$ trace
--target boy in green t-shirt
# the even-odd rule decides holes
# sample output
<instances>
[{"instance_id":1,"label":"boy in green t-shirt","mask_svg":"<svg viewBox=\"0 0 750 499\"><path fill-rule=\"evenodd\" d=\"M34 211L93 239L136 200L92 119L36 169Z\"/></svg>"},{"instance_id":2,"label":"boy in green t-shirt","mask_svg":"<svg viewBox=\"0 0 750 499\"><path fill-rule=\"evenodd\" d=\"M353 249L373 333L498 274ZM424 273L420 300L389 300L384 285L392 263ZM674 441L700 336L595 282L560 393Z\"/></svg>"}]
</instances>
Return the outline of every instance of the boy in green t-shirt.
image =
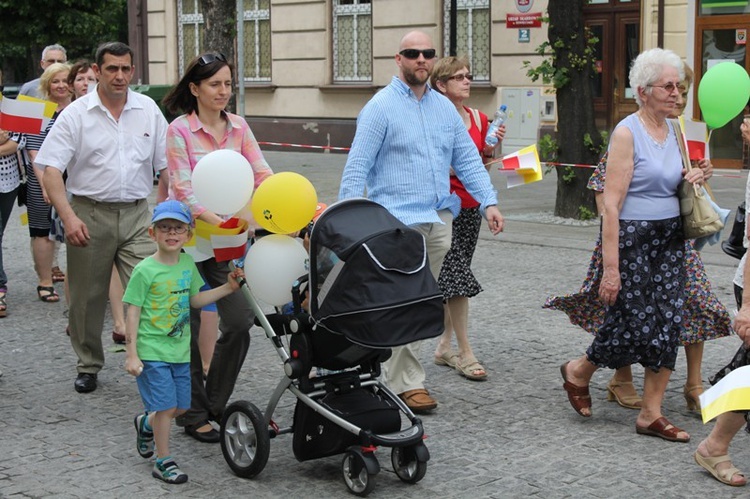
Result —
<instances>
[{"instance_id":1,"label":"boy in green t-shirt","mask_svg":"<svg viewBox=\"0 0 750 499\"><path fill-rule=\"evenodd\" d=\"M191 407L190 354L190 307L200 308L230 294L239 288L239 281L245 276L240 268L231 273L227 283L215 289L199 292L203 281L191 257L180 250L191 237L192 214L186 204L171 199L156 206L148 234L158 244L156 253L140 262L134 269L123 299L129 305L126 322L126 371L135 376L146 413L136 416L134 421L137 432L137 450L142 457L149 458L154 454L154 439L157 456L152 475L168 483L184 483L189 478L178 467L169 454L169 436L172 420Z\"/></svg>"}]
</instances>

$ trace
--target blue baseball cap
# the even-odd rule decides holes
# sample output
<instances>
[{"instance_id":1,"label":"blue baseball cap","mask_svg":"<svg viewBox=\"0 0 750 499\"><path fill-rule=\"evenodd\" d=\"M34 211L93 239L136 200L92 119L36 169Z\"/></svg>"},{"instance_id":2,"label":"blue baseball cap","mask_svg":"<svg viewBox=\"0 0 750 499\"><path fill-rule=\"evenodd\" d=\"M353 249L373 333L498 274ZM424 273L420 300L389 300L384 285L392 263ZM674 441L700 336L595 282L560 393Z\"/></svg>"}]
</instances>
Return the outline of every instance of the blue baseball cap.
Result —
<instances>
[{"instance_id":1,"label":"blue baseball cap","mask_svg":"<svg viewBox=\"0 0 750 499\"><path fill-rule=\"evenodd\" d=\"M155 207L152 219L152 223L166 219L174 219L192 226L192 215L188 206L180 201L172 200L168 200L160 203Z\"/></svg>"}]
</instances>

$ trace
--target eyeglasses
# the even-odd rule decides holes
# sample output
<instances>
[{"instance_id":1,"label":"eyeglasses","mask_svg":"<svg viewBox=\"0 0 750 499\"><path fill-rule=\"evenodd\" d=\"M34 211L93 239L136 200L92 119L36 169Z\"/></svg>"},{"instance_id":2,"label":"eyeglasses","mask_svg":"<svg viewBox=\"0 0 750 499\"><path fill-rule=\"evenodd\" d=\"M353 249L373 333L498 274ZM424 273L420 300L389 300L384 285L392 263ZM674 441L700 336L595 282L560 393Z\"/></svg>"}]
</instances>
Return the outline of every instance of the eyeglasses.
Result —
<instances>
[{"instance_id":1,"label":"eyeglasses","mask_svg":"<svg viewBox=\"0 0 750 499\"><path fill-rule=\"evenodd\" d=\"M448 77L445 78L445 81L452 80L456 80L454 81L460 82L466 79L471 82L474 78L473 74L467 73L465 74L459 74Z\"/></svg>"},{"instance_id":2,"label":"eyeglasses","mask_svg":"<svg viewBox=\"0 0 750 499\"><path fill-rule=\"evenodd\" d=\"M436 57L436 49L426 49L422 50L416 49L404 49L399 52L399 54L408 59L413 60L418 59L421 53L427 61Z\"/></svg>"},{"instance_id":3,"label":"eyeglasses","mask_svg":"<svg viewBox=\"0 0 750 499\"><path fill-rule=\"evenodd\" d=\"M685 88L678 84L672 83L674 82L670 82L664 85L646 85L649 87L656 87L664 89L669 94L673 93L676 89L681 92Z\"/></svg>"},{"instance_id":4,"label":"eyeglasses","mask_svg":"<svg viewBox=\"0 0 750 499\"><path fill-rule=\"evenodd\" d=\"M173 231L177 234L182 234L186 233L190 228L186 225L174 225L163 223L158 223L154 225L159 232L167 234Z\"/></svg>"},{"instance_id":5,"label":"eyeglasses","mask_svg":"<svg viewBox=\"0 0 750 499\"><path fill-rule=\"evenodd\" d=\"M49 64L60 63L65 63L68 61L64 59L45 59L45 62Z\"/></svg>"},{"instance_id":6,"label":"eyeglasses","mask_svg":"<svg viewBox=\"0 0 750 499\"><path fill-rule=\"evenodd\" d=\"M226 63L227 61L226 56L221 53L209 53L200 57L198 63L200 66L204 66L210 64L214 62L219 61Z\"/></svg>"}]
</instances>

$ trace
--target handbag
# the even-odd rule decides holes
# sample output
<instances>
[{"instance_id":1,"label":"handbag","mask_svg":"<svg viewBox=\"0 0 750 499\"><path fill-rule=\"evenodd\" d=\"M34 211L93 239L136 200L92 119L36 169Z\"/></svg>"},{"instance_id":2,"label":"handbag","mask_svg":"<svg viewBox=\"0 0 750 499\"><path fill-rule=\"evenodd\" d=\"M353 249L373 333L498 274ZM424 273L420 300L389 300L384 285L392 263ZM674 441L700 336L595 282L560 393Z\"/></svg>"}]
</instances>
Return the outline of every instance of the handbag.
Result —
<instances>
[{"instance_id":1,"label":"handbag","mask_svg":"<svg viewBox=\"0 0 750 499\"><path fill-rule=\"evenodd\" d=\"M680 213L682 218L684 238L689 239L694 239L706 237L716 233L723 229L724 225L719 214L713 207L708 199L705 189L696 185L683 180L678 191L678 195L680 202Z\"/></svg>"}]
</instances>

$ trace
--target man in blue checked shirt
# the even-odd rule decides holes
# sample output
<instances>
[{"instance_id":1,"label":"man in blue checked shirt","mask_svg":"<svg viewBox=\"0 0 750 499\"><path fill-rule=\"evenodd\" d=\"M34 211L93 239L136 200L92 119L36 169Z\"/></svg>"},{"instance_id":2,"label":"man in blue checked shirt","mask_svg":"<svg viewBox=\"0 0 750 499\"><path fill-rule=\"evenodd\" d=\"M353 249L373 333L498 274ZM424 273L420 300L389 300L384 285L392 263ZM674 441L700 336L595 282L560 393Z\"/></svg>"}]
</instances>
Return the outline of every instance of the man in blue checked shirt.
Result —
<instances>
[{"instance_id":1,"label":"man in blue checked shirt","mask_svg":"<svg viewBox=\"0 0 750 499\"><path fill-rule=\"evenodd\" d=\"M449 175L451 167L472 196L478 201L492 233L496 235L503 230L504 220L497 206L497 194L479 155L456 108L446 97L431 89L427 82L436 58L436 51L429 35L413 30L403 37L395 60L400 73L367 103L358 116L356 132L341 181L339 199L361 197L366 189L369 198L385 207L400 220L425 236L432 275L437 279L445 256L450 246L452 221L460 209L460 199L449 189ZM394 349L392 357L383 364L385 380L413 411L421 412L433 410L438 404L424 387L425 373L418 356L420 341Z\"/></svg>"}]
</instances>

